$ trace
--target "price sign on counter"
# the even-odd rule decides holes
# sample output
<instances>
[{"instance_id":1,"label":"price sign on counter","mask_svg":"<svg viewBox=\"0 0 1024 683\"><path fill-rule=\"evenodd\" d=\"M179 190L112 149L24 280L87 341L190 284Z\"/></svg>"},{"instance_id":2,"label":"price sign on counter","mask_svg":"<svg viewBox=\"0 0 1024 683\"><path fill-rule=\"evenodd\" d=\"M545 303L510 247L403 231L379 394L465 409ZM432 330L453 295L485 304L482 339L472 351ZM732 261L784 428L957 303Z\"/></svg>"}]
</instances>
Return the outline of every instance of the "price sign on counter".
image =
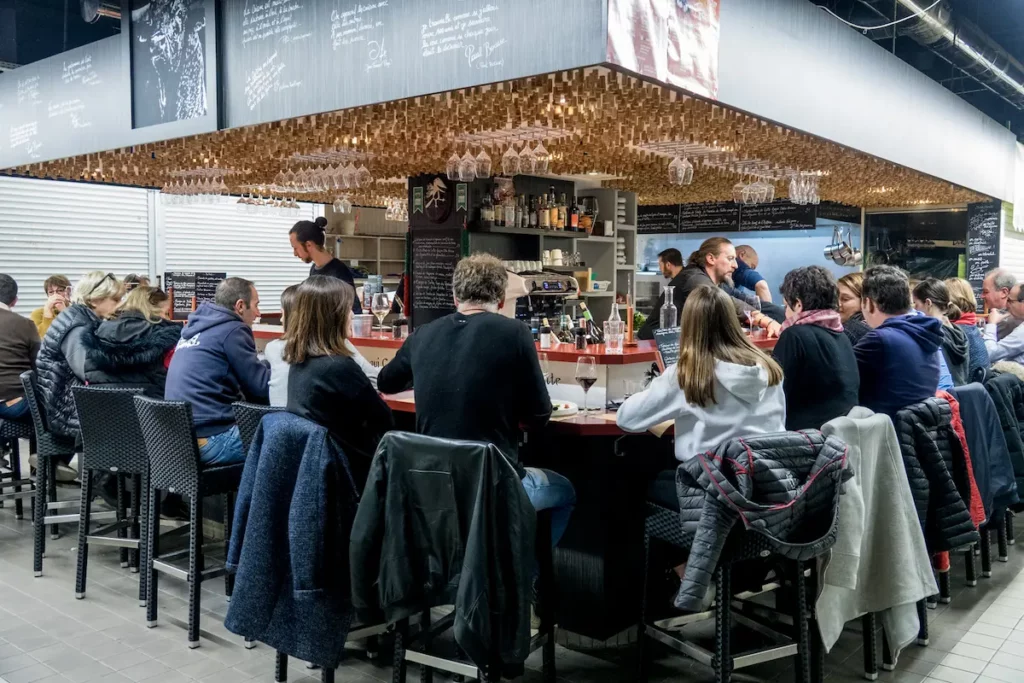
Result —
<instances>
[{"instance_id":1,"label":"price sign on counter","mask_svg":"<svg viewBox=\"0 0 1024 683\"><path fill-rule=\"evenodd\" d=\"M680 348L679 342L681 327L675 327L671 328L655 330L654 334L659 360L659 366L662 371L668 366L678 362L679 358Z\"/></svg>"}]
</instances>

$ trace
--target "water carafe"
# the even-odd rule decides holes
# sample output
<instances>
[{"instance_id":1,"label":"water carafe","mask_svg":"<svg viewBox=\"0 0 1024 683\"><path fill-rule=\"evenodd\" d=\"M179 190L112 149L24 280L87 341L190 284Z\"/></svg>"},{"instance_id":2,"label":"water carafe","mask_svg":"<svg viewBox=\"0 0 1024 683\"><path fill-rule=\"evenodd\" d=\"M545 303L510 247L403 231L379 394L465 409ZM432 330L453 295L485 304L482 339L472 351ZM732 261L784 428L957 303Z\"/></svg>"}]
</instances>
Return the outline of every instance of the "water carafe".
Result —
<instances>
[{"instance_id":1,"label":"water carafe","mask_svg":"<svg viewBox=\"0 0 1024 683\"><path fill-rule=\"evenodd\" d=\"M667 329L677 327L679 323L677 309L673 302L674 294L674 286L666 285L664 291L664 302L661 308L660 313L659 329Z\"/></svg>"}]
</instances>

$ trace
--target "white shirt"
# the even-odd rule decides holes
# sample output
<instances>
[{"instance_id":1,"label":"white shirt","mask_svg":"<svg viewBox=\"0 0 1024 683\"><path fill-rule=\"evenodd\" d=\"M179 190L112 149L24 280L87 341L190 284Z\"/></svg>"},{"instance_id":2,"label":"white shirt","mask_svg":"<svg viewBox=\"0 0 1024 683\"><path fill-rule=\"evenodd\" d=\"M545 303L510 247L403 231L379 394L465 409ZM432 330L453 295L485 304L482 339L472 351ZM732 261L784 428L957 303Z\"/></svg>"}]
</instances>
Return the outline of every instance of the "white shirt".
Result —
<instances>
[{"instance_id":1,"label":"white shirt","mask_svg":"<svg viewBox=\"0 0 1024 683\"><path fill-rule=\"evenodd\" d=\"M1008 335L997 341L997 324L990 323L985 325L984 339L991 363L1006 360L1024 364L1024 325L1019 325Z\"/></svg>"},{"instance_id":2,"label":"white shirt","mask_svg":"<svg viewBox=\"0 0 1024 683\"><path fill-rule=\"evenodd\" d=\"M266 360L270 363L271 371L271 376L269 384L269 397L270 405L274 407L286 407L288 399L288 377L290 370L290 365L283 360L283 354L285 343L283 339L276 339L268 343L264 351ZM352 353L352 358L368 378L375 390L377 387L377 376L380 370L367 361L350 341L346 340L345 345Z\"/></svg>"}]
</instances>

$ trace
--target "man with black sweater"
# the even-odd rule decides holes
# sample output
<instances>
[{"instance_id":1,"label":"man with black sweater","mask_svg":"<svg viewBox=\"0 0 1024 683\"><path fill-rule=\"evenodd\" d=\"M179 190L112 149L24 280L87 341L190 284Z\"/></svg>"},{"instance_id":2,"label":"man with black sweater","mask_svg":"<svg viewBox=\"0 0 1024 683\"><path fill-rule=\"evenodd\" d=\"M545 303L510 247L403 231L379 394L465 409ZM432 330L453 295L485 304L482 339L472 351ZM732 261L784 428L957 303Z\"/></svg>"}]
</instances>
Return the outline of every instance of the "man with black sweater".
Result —
<instances>
[{"instance_id":1,"label":"man with black sweater","mask_svg":"<svg viewBox=\"0 0 1024 683\"><path fill-rule=\"evenodd\" d=\"M497 312L504 302L507 274L499 259L480 253L460 260L452 280L457 311L418 329L402 346L394 359L382 368L377 379L381 393L396 393L414 386L417 400L417 432L434 437L490 442L498 447L521 476L525 490L536 510L552 509L552 543L557 543L566 527L575 502L575 492L570 482L563 476L547 470L523 467L518 460L519 431L542 428L549 420L552 407L530 330L518 320L505 318Z\"/></svg>"}]
</instances>

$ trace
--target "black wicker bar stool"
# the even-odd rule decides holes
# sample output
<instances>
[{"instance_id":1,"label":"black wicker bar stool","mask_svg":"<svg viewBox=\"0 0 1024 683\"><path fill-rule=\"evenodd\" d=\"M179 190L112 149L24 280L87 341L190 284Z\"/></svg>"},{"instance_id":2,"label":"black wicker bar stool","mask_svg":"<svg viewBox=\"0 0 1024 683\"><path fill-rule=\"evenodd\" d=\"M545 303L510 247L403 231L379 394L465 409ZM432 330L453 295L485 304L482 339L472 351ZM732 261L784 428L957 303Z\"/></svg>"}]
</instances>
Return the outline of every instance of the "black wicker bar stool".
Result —
<instances>
[{"instance_id":1,"label":"black wicker bar stool","mask_svg":"<svg viewBox=\"0 0 1024 683\"><path fill-rule=\"evenodd\" d=\"M150 463L150 475L148 496L150 529L147 538L148 547L145 553L147 580L147 626L154 627L157 623L158 574L164 573L189 583L188 644L190 648L199 647L201 598L201 583L206 580L227 574L224 565L206 569L205 554L214 544L204 546L202 499L207 496L221 495L225 506L225 538L230 539L234 494L239 486L244 464L215 467L201 467L199 449L190 404L185 402L171 402L136 396L134 400ZM190 534L189 546L186 550L160 555L159 516L157 504L163 491L179 494L188 499L190 512L189 528ZM225 581L226 591L230 597L231 582ZM187 567L178 563L186 556L188 560Z\"/></svg>"},{"instance_id":2,"label":"black wicker bar stool","mask_svg":"<svg viewBox=\"0 0 1024 683\"><path fill-rule=\"evenodd\" d=\"M281 412L285 408L262 405L246 402L235 402L232 406L236 419L244 452L248 454L251 445L261 421L265 415Z\"/></svg>"},{"instance_id":3,"label":"black wicker bar stool","mask_svg":"<svg viewBox=\"0 0 1024 683\"><path fill-rule=\"evenodd\" d=\"M69 460L75 455L75 444L73 439L60 436L49 431L42 406L39 402L34 372L25 372L20 377L25 393L25 400L29 402L29 408L35 434L37 462L36 475L36 490L38 494L34 500L34 545L33 568L35 577L42 577L47 525L53 539L59 538L58 524L78 522L79 516L77 509L81 503L74 501L57 502L56 483L56 465L58 459ZM72 513L58 514L67 510L76 510Z\"/></svg>"},{"instance_id":4,"label":"black wicker bar stool","mask_svg":"<svg viewBox=\"0 0 1024 683\"><path fill-rule=\"evenodd\" d=\"M76 387L72 390L81 427L83 451L80 456L81 498L76 585L76 598L81 599L85 597L90 544L121 547L121 566L138 573L140 565L139 553L145 553L147 528L145 511L149 509L145 498L148 482L149 463L133 400L134 396L142 394L142 389L96 386ZM89 529L93 520L92 503L95 496L95 479L99 473L107 473L117 479L117 504L113 523L94 530ZM140 577L139 600L142 605L146 598L146 580L143 572ZM127 478L131 478L133 484L129 502L125 484Z\"/></svg>"},{"instance_id":5,"label":"black wicker bar stool","mask_svg":"<svg viewBox=\"0 0 1024 683\"><path fill-rule=\"evenodd\" d=\"M12 420L0 420L0 446L7 442L10 446L10 460L6 468L0 469L0 508L7 501L13 500L15 504L15 513L16 519L23 519L23 499L35 497L35 488L31 478L23 478L21 470L21 463L20 440L25 439L34 444L35 439L33 427L30 423Z\"/></svg>"}]
</instances>

